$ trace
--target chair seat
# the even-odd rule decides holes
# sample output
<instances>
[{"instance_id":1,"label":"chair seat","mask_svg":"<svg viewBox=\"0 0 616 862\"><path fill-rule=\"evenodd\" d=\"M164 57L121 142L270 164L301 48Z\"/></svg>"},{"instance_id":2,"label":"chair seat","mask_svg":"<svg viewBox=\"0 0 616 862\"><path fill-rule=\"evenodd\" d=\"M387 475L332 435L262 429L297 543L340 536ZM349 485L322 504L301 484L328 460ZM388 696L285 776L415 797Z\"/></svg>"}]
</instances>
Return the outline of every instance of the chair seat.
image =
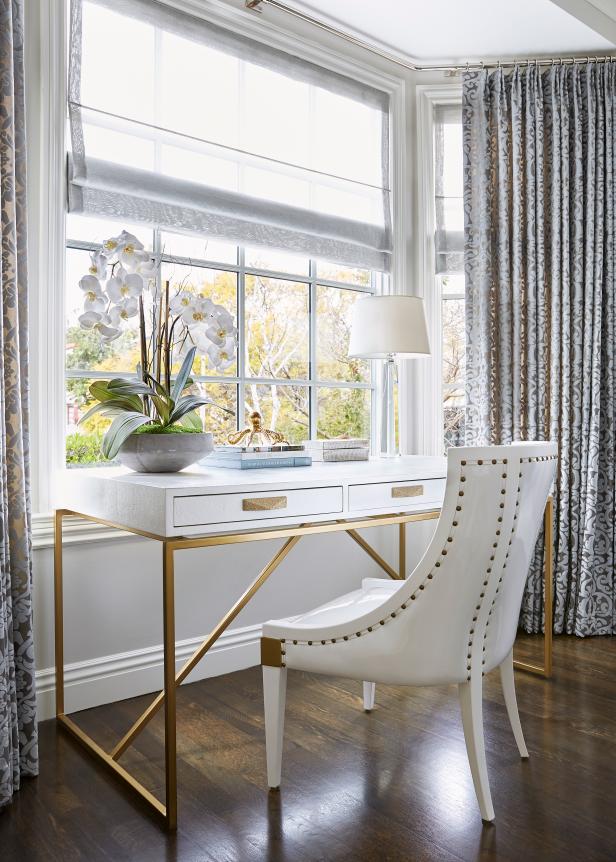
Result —
<instances>
[{"instance_id":1,"label":"chair seat","mask_svg":"<svg viewBox=\"0 0 616 862\"><path fill-rule=\"evenodd\" d=\"M273 638L287 638L291 633L306 632L328 626L349 622L379 606L399 588L403 582L378 578L368 578L363 580L361 588L345 594L313 609L291 617L268 621L263 627L263 636Z\"/></svg>"}]
</instances>

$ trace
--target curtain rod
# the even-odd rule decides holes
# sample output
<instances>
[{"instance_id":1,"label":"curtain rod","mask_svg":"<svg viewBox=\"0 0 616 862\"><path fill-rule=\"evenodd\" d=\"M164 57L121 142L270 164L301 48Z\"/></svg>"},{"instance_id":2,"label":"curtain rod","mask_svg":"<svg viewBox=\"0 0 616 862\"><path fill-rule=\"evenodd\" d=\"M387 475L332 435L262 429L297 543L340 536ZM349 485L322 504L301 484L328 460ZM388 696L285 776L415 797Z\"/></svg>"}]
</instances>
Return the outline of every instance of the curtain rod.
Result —
<instances>
[{"instance_id":1,"label":"curtain rod","mask_svg":"<svg viewBox=\"0 0 616 862\"><path fill-rule=\"evenodd\" d=\"M511 59L487 62L480 61L454 65L421 65L413 63L368 43L350 34L276 0L245 0L245 8L254 12L261 13L261 6L267 5L318 28L323 31L342 39L406 69L417 72L444 72L454 76L459 72L495 67L508 68L525 63L529 65L550 66L555 64L572 65L580 63L616 60L616 55L573 57L556 57Z\"/></svg>"}]
</instances>

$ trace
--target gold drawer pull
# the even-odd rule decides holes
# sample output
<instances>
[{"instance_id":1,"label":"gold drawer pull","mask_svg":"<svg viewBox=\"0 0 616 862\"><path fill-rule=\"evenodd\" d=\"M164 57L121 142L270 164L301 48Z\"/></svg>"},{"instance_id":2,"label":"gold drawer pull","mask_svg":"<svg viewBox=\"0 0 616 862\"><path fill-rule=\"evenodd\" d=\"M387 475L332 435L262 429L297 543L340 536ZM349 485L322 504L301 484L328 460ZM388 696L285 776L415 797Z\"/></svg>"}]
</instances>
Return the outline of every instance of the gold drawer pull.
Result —
<instances>
[{"instance_id":1,"label":"gold drawer pull","mask_svg":"<svg viewBox=\"0 0 616 862\"><path fill-rule=\"evenodd\" d=\"M392 487L391 492L391 497L396 498L415 497L423 495L424 489L423 485L417 485L413 486L402 486Z\"/></svg>"},{"instance_id":2,"label":"gold drawer pull","mask_svg":"<svg viewBox=\"0 0 616 862\"><path fill-rule=\"evenodd\" d=\"M274 497L268 497L244 499L242 502L242 507L243 511L266 511L283 509L287 507L287 496L276 496Z\"/></svg>"}]
</instances>

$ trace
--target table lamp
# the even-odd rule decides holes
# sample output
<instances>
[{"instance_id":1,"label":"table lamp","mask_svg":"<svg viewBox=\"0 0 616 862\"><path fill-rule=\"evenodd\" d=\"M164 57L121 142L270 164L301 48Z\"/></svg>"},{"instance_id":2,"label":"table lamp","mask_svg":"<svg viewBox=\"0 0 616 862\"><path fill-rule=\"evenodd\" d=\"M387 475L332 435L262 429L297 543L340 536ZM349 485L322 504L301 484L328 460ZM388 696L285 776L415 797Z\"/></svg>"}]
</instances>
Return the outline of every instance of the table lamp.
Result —
<instances>
[{"instance_id":1,"label":"table lamp","mask_svg":"<svg viewBox=\"0 0 616 862\"><path fill-rule=\"evenodd\" d=\"M423 299L415 296L388 295L365 297L354 304L349 349L349 355L357 358L384 359L380 451L381 457L396 457L394 387L396 372L396 357L408 358L430 355L430 351Z\"/></svg>"}]
</instances>

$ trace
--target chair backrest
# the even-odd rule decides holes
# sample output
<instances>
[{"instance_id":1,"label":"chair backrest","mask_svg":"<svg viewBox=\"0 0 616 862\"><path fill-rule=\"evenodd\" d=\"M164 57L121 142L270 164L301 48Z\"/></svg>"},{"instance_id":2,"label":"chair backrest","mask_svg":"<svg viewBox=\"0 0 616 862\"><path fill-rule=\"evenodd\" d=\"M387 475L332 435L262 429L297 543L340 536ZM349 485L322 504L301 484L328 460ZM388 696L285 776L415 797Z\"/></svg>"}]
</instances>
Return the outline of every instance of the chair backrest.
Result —
<instances>
[{"instance_id":1,"label":"chair backrest","mask_svg":"<svg viewBox=\"0 0 616 862\"><path fill-rule=\"evenodd\" d=\"M474 672L488 671L502 662L513 645L526 579L555 473L557 445L548 441L489 447L462 447L449 449L446 492L441 516L429 547L413 573L397 593L398 600L406 595L413 612L405 619L417 635L421 629L424 645L426 680L460 681Z\"/></svg>"},{"instance_id":2,"label":"chair backrest","mask_svg":"<svg viewBox=\"0 0 616 862\"><path fill-rule=\"evenodd\" d=\"M556 443L542 442L490 447L450 448L444 504L431 542L412 574L393 591L385 590L377 605L367 599L365 613L354 613L351 622L341 621L310 630L310 651L298 646L302 669L319 671L326 653L330 672L379 682L417 685L463 682L500 664L513 646L525 583L555 473L557 453ZM287 648L291 657L297 643L304 643L301 630Z\"/></svg>"}]
</instances>

